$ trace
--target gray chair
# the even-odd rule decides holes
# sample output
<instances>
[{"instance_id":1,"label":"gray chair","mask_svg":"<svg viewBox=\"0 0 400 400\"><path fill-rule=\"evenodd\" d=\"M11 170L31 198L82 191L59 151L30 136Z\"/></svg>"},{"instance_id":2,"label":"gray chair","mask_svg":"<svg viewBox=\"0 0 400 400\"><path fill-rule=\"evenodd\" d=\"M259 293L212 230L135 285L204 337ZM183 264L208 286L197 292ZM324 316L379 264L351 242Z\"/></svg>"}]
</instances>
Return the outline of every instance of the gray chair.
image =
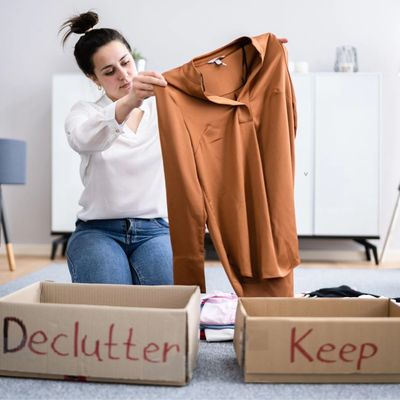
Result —
<instances>
[{"instance_id":1,"label":"gray chair","mask_svg":"<svg viewBox=\"0 0 400 400\"><path fill-rule=\"evenodd\" d=\"M0 240L1 238L1 227L3 231L10 272L16 269L15 259L12 244L10 241L7 228L4 207L4 201L2 195L2 185L11 184L25 184L26 180L26 143L20 140L8 139L4 139L0 138Z\"/></svg>"}]
</instances>

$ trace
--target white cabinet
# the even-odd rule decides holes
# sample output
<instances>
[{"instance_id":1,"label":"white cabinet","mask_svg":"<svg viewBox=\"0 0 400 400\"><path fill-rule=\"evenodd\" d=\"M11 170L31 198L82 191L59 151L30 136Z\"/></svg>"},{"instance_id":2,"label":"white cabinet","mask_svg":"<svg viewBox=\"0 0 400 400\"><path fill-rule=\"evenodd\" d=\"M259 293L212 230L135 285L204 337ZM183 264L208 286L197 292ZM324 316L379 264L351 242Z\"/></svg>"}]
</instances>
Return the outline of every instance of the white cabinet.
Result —
<instances>
[{"instance_id":1,"label":"white cabinet","mask_svg":"<svg viewBox=\"0 0 400 400\"><path fill-rule=\"evenodd\" d=\"M65 120L73 105L80 100L91 101L97 100L101 95L94 84L86 77L82 74L58 74L53 76L52 87L52 181L51 196L52 200L51 221L51 228L52 234L56 234L69 233L74 231L77 212L79 211L79 199L83 189L83 186L80 179L80 156L72 150L68 143L64 127Z\"/></svg>"},{"instance_id":2,"label":"white cabinet","mask_svg":"<svg viewBox=\"0 0 400 400\"><path fill-rule=\"evenodd\" d=\"M379 238L380 176L380 104L381 78L379 74L369 73L317 73L292 76L297 98L298 124L296 143L296 170L295 195L298 236L365 238Z\"/></svg>"}]
</instances>

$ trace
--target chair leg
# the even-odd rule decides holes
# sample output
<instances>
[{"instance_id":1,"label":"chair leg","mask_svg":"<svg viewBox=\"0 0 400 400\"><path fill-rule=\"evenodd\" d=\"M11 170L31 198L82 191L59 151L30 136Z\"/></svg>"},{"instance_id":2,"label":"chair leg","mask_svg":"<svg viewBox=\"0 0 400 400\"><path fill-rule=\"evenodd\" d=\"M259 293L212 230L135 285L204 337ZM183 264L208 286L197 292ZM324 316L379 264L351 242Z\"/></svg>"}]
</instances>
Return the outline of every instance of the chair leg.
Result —
<instances>
[{"instance_id":1,"label":"chair leg","mask_svg":"<svg viewBox=\"0 0 400 400\"><path fill-rule=\"evenodd\" d=\"M6 246L7 255L9 267L10 271L14 271L16 270L16 266L14 254L13 247L12 243L7 243Z\"/></svg>"}]
</instances>

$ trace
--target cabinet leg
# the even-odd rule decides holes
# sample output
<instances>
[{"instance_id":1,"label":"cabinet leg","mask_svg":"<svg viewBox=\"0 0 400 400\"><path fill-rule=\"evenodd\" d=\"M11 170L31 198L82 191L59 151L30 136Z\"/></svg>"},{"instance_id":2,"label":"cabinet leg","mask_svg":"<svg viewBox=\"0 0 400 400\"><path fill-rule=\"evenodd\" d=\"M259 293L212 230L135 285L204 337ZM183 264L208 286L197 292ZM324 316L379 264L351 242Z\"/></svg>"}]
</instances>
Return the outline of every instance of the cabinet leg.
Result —
<instances>
[{"instance_id":1,"label":"cabinet leg","mask_svg":"<svg viewBox=\"0 0 400 400\"><path fill-rule=\"evenodd\" d=\"M375 265L379 266L379 260L378 256L377 247L373 245L372 245L371 249L372 249L374 257Z\"/></svg>"},{"instance_id":2,"label":"cabinet leg","mask_svg":"<svg viewBox=\"0 0 400 400\"><path fill-rule=\"evenodd\" d=\"M374 259L375 265L379 265L378 255L376 246L369 242L365 239L354 239L354 241L364 246L365 248L366 257L368 261L371 261L371 257L370 252L372 251Z\"/></svg>"},{"instance_id":3,"label":"cabinet leg","mask_svg":"<svg viewBox=\"0 0 400 400\"><path fill-rule=\"evenodd\" d=\"M56 259L55 258L57 247L57 242L56 244L53 240L51 251L51 254L50 259L52 260Z\"/></svg>"},{"instance_id":4,"label":"cabinet leg","mask_svg":"<svg viewBox=\"0 0 400 400\"><path fill-rule=\"evenodd\" d=\"M371 259L370 250L368 246L365 246L365 251L367 260L370 261L371 261Z\"/></svg>"},{"instance_id":5,"label":"cabinet leg","mask_svg":"<svg viewBox=\"0 0 400 400\"><path fill-rule=\"evenodd\" d=\"M70 238L71 234L63 234L62 236L52 241L51 256L49 257L53 260L54 260L57 252L58 245L61 245L62 247L62 256L65 256L66 252L66 250L69 238Z\"/></svg>"}]
</instances>

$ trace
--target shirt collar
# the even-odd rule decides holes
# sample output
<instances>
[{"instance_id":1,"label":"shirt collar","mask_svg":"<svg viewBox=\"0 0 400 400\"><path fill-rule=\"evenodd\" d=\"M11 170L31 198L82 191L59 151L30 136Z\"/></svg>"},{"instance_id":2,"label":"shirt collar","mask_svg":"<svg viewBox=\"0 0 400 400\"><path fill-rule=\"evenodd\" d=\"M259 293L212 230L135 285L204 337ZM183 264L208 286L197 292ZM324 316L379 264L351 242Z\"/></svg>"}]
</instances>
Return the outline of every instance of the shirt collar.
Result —
<instances>
[{"instance_id":1,"label":"shirt collar","mask_svg":"<svg viewBox=\"0 0 400 400\"><path fill-rule=\"evenodd\" d=\"M104 107L112 103L113 103L113 99L112 101L105 93L96 101L97 104L102 106Z\"/></svg>"},{"instance_id":2,"label":"shirt collar","mask_svg":"<svg viewBox=\"0 0 400 400\"><path fill-rule=\"evenodd\" d=\"M235 105L242 105L244 103L219 96L205 94L202 81L202 74L196 66L199 63L224 55L229 47L241 47L245 45L252 45L259 54L260 61L255 68L259 69L263 63L269 38L274 35L267 33L261 35L253 37L245 36L241 37L218 49L195 58L182 66L166 72L164 75L168 82L170 84L180 90L192 96L200 98L220 104Z\"/></svg>"}]
</instances>

